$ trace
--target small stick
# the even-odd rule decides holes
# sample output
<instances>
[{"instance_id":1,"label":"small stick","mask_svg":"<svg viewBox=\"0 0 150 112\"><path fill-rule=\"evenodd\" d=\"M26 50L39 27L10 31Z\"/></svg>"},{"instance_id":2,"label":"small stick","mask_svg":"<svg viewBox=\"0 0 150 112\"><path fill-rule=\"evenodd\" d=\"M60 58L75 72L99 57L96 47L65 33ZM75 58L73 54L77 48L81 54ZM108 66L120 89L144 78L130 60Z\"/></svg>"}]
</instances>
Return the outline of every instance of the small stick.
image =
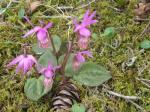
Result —
<instances>
[{"instance_id":1,"label":"small stick","mask_svg":"<svg viewBox=\"0 0 150 112\"><path fill-rule=\"evenodd\" d=\"M114 92L103 88L104 92L106 92L110 94L124 99L129 100L136 100L141 99L139 97L135 96L127 96Z\"/></svg>"},{"instance_id":2,"label":"small stick","mask_svg":"<svg viewBox=\"0 0 150 112\"><path fill-rule=\"evenodd\" d=\"M126 101L132 103L135 107L139 109L143 112L146 112L146 110L142 107L133 101L132 100L128 100Z\"/></svg>"},{"instance_id":3,"label":"small stick","mask_svg":"<svg viewBox=\"0 0 150 112\"><path fill-rule=\"evenodd\" d=\"M91 1L87 4L85 4L81 6L76 7L75 10L83 8L88 6L96 1L97 0L93 0Z\"/></svg>"},{"instance_id":4,"label":"small stick","mask_svg":"<svg viewBox=\"0 0 150 112\"><path fill-rule=\"evenodd\" d=\"M140 35L140 37L144 37L143 36L147 31L150 26L150 20L149 22L143 31Z\"/></svg>"},{"instance_id":5,"label":"small stick","mask_svg":"<svg viewBox=\"0 0 150 112\"><path fill-rule=\"evenodd\" d=\"M147 86L149 89L150 87L150 80L144 79L135 78L138 80L143 84ZM147 82L147 83L146 84L146 82ZM149 83L149 84L148 85L148 83Z\"/></svg>"}]
</instances>

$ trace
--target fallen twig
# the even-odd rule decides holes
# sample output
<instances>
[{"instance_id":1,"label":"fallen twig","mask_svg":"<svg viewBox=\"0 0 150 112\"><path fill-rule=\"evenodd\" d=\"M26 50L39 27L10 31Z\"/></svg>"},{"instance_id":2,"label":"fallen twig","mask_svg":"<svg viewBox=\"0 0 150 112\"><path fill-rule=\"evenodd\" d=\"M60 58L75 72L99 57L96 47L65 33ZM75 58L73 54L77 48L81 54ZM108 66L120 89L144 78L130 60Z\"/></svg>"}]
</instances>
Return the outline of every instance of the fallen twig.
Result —
<instances>
[{"instance_id":1,"label":"fallen twig","mask_svg":"<svg viewBox=\"0 0 150 112\"><path fill-rule=\"evenodd\" d=\"M103 87L104 92L106 92L114 96L116 96L122 98L126 100L136 100L141 99L139 97L135 96L126 96L112 91L108 90L104 88Z\"/></svg>"},{"instance_id":2,"label":"fallen twig","mask_svg":"<svg viewBox=\"0 0 150 112\"><path fill-rule=\"evenodd\" d=\"M143 78L139 79L141 78L135 78L138 80L143 84L146 85L149 89L150 87L150 80L146 79L141 79Z\"/></svg>"},{"instance_id":3,"label":"fallen twig","mask_svg":"<svg viewBox=\"0 0 150 112\"><path fill-rule=\"evenodd\" d=\"M91 1L87 4L85 4L81 6L76 7L75 10L83 8L88 6L96 1L97 0L93 0Z\"/></svg>"},{"instance_id":4,"label":"fallen twig","mask_svg":"<svg viewBox=\"0 0 150 112\"><path fill-rule=\"evenodd\" d=\"M142 107L133 101L131 100L127 100L127 102L129 102L135 106L137 108L141 110L141 112L146 112L146 110Z\"/></svg>"},{"instance_id":5,"label":"fallen twig","mask_svg":"<svg viewBox=\"0 0 150 112\"><path fill-rule=\"evenodd\" d=\"M143 35L147 32L149 27L150 27L150 20L149 22L145 28L142 32L139 37L143 37Z\"/></svg>"}]
</instances>

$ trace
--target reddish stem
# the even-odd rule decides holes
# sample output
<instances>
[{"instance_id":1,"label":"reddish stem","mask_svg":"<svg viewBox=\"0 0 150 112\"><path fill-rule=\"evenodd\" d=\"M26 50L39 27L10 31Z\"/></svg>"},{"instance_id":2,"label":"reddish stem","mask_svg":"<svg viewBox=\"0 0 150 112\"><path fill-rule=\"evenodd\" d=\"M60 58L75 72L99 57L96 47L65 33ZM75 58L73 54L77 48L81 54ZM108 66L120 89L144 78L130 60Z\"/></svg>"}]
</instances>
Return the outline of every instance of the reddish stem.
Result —
<instances>
[{"instance_id":1,"label":"reddish stem","mask_svg":"<svg viewBox=\"0 0 150 112\"><path fill-rule=\"evenodd\" d=\"M48 36L50 39L53 50L54 56L55 54L57 61L57 65L58 63L58 57L54 43L53 39L52 38L49 34L49 33L48 31Z\"/></svg>"},{"instance_id":2,"label":"reddish stem","mask_svg":"<svg viewBox=\"0 0 150 112\"><path fill-rule=\"evenodd\" d=\"M65 68L68 60L73 47L74 37L71 42L70 48L69 46L68 49L65 55L64 60L61 65L61 67L60 71L62 75L63 80L65 76L64 77L65 72Z\"/></svg>"}]
</instances>

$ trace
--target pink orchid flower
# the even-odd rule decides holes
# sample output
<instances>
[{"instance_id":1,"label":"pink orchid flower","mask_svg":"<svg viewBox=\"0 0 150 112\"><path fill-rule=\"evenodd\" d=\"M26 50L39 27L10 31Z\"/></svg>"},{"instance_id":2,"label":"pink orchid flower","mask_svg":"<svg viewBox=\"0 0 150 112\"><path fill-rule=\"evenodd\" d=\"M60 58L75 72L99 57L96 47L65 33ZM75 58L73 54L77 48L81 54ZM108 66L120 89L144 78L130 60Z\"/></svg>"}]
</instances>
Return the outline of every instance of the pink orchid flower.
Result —
<instances>
[{"instance_id":1,"label":"pink orchid flower","mask_svg":"<svg viewBox=\"0 0 150 112\"><path fill-rule=\"evenodd\" d=\"M50 62L49 62L48 66L40 70L40 74L41 72L44 76L45 77L44 81L44 85L47 89L48 85L52 85L50 84L54 81L52 81L55 75L55 71L61 67L59 66L54 67Z\"/></svg>"},{"instance_id":2,"label":"pink orchid flower","mask_svg":"<svg viewBox=\"0 0 150 112\"><path fill-rule=\"evenodd\" d=\"M25 74L32 68L33 64L37 64L37 62L35 58L31 55L22 55L18 56L6 66L8 67L12 67L14 65L18 64L17 68L16 69L16 73L19 73L20 71L24 73L22 74Z\"/></svg>"},{"instance_id":3,"label":"pink orchid flower","mask_svg":"<svg viewBox=\"0 0 150 112\"><path fill-rule=\"evenodd\" d=\"M79 52L75 54L73 62L73 66L74 70L78 70L82 62L83 63L86 61L84 55L85 55L91 58L93 57L92 54L92 52L88 51L81 51L83 52Z\"/></svg>"},{"instance_id":4,"label":"pink orchid flower","mask_svg":"<svg viewBox=\"0 0 150 112\"><path fill-rule=\"evenodd\" d=\"M89 37L85 37L80 35L79 34L78 41L77 43L81 50L82 49L83 50L87 48L89 43L89 39L90 41Z\"/></svg>"},{"instance_id":5,"label":"pink orchid flower","mask_svg":"<svg viewBox=\"0 0 150 112\"><path fill-rule=\"evenodd\" d=\"M39 42L40 47L45 48L47 48L50 44L50 40L48 36L48 30L47 29L51 27L52 27L52 23L50 22L44 27L36 26L25 34L23 37L24 38L25 38L34 33L38 34L37 35L37 38Z\"/></svg>"},{"instance_id":6,"label":"pink orchid flower","mask_svg":"<svg viewBox=\"0 0 150 112\"><path fill-rule=\"evenodd\" d=\"M78 32L81 36L88 37L92 36L91 35L91 34L90 30L86 27L88 27L92 24L96 23L97 21L98 20L93 20L94 17L96 13L96 11L94 11L90 16L90 10L87 10L85 14L81 23L81 24L78 23L76 19L74 19L74 22L75 28L74 32Z\"/></svg>"}]
</instances>

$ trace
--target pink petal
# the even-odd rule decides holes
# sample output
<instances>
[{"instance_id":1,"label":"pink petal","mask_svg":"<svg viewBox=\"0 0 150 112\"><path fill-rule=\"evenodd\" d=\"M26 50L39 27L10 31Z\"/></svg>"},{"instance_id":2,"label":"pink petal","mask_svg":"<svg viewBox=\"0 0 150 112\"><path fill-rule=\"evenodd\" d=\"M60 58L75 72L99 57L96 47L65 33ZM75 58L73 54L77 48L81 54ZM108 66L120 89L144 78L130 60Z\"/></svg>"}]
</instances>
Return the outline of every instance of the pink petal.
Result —
<instances>
[{"instance_id":1,"label":"pink petal","mask_svg":"<svg viewBox=\"0 0 150 112\"><path fill-rule=\"evenodd\" d=\"M80 35L87 37L90 37L91 33L87 28L83 28L79 30Z\"/></svg>"},{"instance_id":2,"label":"pink petal","mask_svg":"<svg viewBox=\"0 0 150 112\"><path fill-rule=\"evenodd\" d=\"M80 25L76 25L76 27L74 31L75 32L76 32L82 28L82 26Z\"/></svg>"},{"instance_id":3,"label":"pink petal","mask_svg":"<svg viewBox=\"0 0 150 112\"><path fill-rule=\"evenodd\" d=\"M24 57L25 56L21 55L17 57L6 66L9 67L16 64L24 58Z\"/></svg>"},{"instance_id":4,"label":"pink petal","mask_svg":"<svg viewBox=\"0 0 150 112\"><path fill-rule=\"evenodd\" d=\"M31 68L30 65L30 60L26 59L24 59L24 64L23 62L24 67L23 70L23 74L26 74L29 69Z\"/></svg>"},{"instance_id":5,"label":"pink petal","mask_svg":"<svg viewBox=\"0 0 150 112\"><path fill-rule=\"evenodd\" d=\"M42 28L38 26L37 26L35 27L26 33L23 37L24 38L40 30Z\"/></svg>"},{"instance_id":6,"label":"pink petal","mask_svg":"<svg viewBox=\"0 0 150 112\"><path fill-rule=\"evenodd\" d=\"M52 23L50 22L43 28L47 29L51 27L52 27Z\"/></svg>"},{"instance_id":7,"label":"pink petal","mask_svg":"<svg viewBox=\"0 0 150 112\"><path fill-rule=\"evenodd\" d=\"M29 59L31 59L36 65L37 63L37 62L35 58L31 55L27 55Z\"/></svg>"},{"instance_id":8,"label":"pink petal","mask_svg":"<svg viewBox=\"0 0 150 112\"><path fill-rule=\"evenodd\" d=\"M16 70L17 75L19 71L24 69L23 68L24 61L22 61L24 60L20 61L16 69Z\"/></svg>"},{"instance_id":9,"label":"pink petal","mask_svg":"<svg viewBox=\"0 0 150 112\"><path fill-rule=\"evenodd\" d=\"M78 24L78 22L76 18L75 17L73 20L73 24L74 24L76 28Z\"/></svg>"},{"instance_id":10,"label":"pink petal","mask_svg":"<svg viewBox=\"0 0 150 112\"><path fill-rule=\"evenodd\" d=\"M45 78L44 81L44 86L47 90L48 89L52 88L53 80L52 78Z\"/></svg>"},{"instance_id":11,"label":"pink petal","mask_svg":"<svg viewBox=\"0 0 150 112\"><path fill-rule=\"evenodd\" d=\"M39 41L42 41L46 39L47 35L47 33L45 29L40 29L37 33L37 37Z\"/></svg>"},{"instance_id":12,"label":"pink petal","mask_svg":"<svg viewBox=\"0 0 150 112\"><path fill-rule=\"evenodd\" d=\"M89 16L89 20L92 20L95 15L96 15L96 11L95 11Z\"/></svg>"},{"instance_id":13,"label":"pink petal","mask_svg":"<svg viewBox=\"0 0 150 112\"><path fill-rule=\"evenodd\" d=\"M80 48L81 49L86 49L88 47L89 39L88 37L82 37L81 39L81 36L78 40L78 45Z\"/></svg>"},{"instance_id":14,"label":"pink petal","mask_svg":"<svg viewBox=\"0 0 150 112\"><path fill-rule=\"evenodd\" d=\"M92 52L88 51L83 51L80 53L85 54L90 57L92 58L93 57Z\"/></svg>"},{"instance_id":15,"label":"pink petal","mask_svg":"<svg viewBox=\"0 0 150 112\"><path fill-rule=\"evenodd\" d=\"M83 63L81 62L85 62L85 59L80 52L76 55L76 57L77 61Z\"/></svg>"},{"instance_id":16,"label":"pink petal","mask_svg":"<svg viewBox=\"0 0 150 112\"><path fill-rule=\"evenodd\" d=\"M45 73L43 73L45 77L50 78L52 78L54 75L54 71L52 70L47 69L47 70L43 72Z\"/></svg>"},{"instance_id":17,"label":"pink petal","mask_svg":"<svg viewBox=\"0 0 150 112\"><path fill-rule=\"evenodd\" d=\"M39 73L44 73L44 71L48 68L41 68L43 69L39 70Z\"/></svg>"},{"instance_id":18,"label":"pink petal","mask_svg":"<svg viewBox=\"0 0 150 112\"><path fill-rule=\"evenodd\" d=\"M83 18L83 21L82 22L86 21L88 18L90 11L91 10L87 10Z\"/></svg>"},{"instance_id":19,"label":"pink petal","mask_svg":"<svg viewBox=\"0 0 150 112\"><path fill-rule=\"evenodd\" d=\"M73 66L74 71L77 71L79 69L81 62L79 62L76 58L75 56L73 62L73 63L72 67Z\"/></svg>"}]
</instances>

